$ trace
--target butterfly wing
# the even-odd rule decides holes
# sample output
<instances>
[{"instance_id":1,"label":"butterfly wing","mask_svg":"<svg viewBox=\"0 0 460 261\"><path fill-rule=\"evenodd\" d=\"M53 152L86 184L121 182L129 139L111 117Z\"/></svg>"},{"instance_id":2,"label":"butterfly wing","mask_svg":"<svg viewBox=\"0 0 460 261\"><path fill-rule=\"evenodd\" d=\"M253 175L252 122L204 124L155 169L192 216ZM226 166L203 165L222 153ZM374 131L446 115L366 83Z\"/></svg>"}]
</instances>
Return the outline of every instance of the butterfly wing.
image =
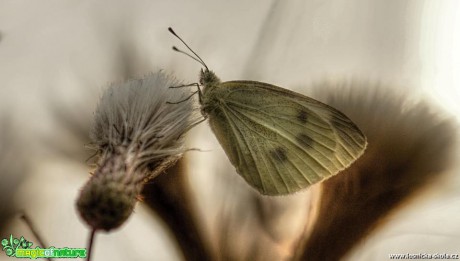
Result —
<instances>
[{"instance_id":1,"label":"butterfly wing","mask_svg":"<svg viewBox=\"0 0 460 261\"><path fill-rule=\"evenodd\" d=\"M342 113L332 107L300 94L278 87L264 83L248 81L232 81L220 84L205 95L204 109L208 115L210 125L221 145L237 171L247 182L261 193L267 195L280 195L287 194L300 190L336 174L347 167L363 153L367 144L365 136L352 121Z\"/></svg>"}]
</instances>

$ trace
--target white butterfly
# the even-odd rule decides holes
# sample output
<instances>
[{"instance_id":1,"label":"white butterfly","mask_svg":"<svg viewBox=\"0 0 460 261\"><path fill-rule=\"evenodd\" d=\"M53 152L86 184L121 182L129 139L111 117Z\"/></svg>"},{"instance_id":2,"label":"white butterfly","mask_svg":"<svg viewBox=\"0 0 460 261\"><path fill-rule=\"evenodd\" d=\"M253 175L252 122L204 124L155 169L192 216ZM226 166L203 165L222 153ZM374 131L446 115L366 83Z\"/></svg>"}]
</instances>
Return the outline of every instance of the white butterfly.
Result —
<instances>
[{"instance_id":1,"label":"white butterfly","mask_svg":"<svg viewBox=\"0 0 460 261\"><path fill-rule=\"evenodd\" d=\"M183 42L196 58L174 47L173 49L189 56L202 64L206 68L201 70L200 80L203 90L196 84L203 115L207 118L214 133L236 170L248 183L262 194L267 195L281 195L295 192L332 176L346 168L362 155L367 145L366 137L350 119L339 111L327 105L308 97L270 84L253 81L237 81L221 82L214 72L210 71L203 61L170 27L170 32Z\"/></svg>"}]
</instances>

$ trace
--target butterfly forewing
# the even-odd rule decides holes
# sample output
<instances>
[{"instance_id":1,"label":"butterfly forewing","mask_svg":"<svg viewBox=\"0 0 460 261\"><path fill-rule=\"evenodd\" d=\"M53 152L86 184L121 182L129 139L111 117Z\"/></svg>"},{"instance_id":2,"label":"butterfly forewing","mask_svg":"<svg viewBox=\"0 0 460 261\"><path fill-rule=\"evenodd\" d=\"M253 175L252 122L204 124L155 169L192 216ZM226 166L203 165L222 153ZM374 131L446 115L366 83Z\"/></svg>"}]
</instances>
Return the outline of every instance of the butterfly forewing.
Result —
<instances>
[{"instance_id":1,"label":"butterfly forewing","mask_svg":"<svg viewBox=\"0 0 460 261\"><path fill-rule=\"evenodd\" d=\"M366 145L365 137L359 130L346 116L329 106L307 97L275 86L263 83L246 81L223 82L211 92L214 97L219 97L219 101L214 101L208 104L208 114L210 124L218 139L238 173L252 186L265 195L279 195L291 193L307 187L333 175L345 168L361 155Z\"/></svg>"}]
</instances>

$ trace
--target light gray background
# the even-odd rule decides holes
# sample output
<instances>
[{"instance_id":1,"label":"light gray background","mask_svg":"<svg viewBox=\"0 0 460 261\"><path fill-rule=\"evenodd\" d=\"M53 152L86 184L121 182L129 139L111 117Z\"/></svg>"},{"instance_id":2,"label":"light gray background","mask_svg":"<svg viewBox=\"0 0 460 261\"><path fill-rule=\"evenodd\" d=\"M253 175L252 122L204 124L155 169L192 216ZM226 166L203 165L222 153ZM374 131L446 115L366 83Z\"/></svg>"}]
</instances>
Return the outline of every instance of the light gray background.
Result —
<instances>
[{"instance_id":1,"label":"light gray background","mask_svg":"<svg viewBox=\"0 0 460 261\"><path fill-rule=\"evenodd\" d=\"M0 185L3 204L27 210L50 243L62 247L85 247L87 231L77 216L73 203L87 176L89 168L73 156L84 150L81 140L71 133L85 132L101 92L108 84L162 69L172 73L185 82L196 82L200 65L188 58L171 51L171 45L182 45L165 30L170 25L194 48L222 80L250 79L268 82L307 94L309 85L318 81L360 79L375 81L410 90L414 99L424 97L432 100L435 105L455 117L459 116L460 80L460 2L453 0L402 1L398 0L222 1L57 1L30 1L4 0L0 3L0 115L4 148L3 160L8 162L2 171ZM388 253L440 252L457 249L460 242L460 182L457 167L450 178L393 215L384 229L380 229L350 255L350 260L388 260ZM221 205L228 193L235 193L233 202L244 202L247 188L236 174L205 123L189 133L189 146L213 150L209 153L189 153L189 172L206 228L212 234L222 207L235 211L245 206ZM94 260L178 260L180 256L168 234L144 207L140 204L126 225L112 234L98 234ZM288 214L278 218L284 221L274 227L280 238L277 251L284 253L302 226L304 213L299 207L309 201L309 190L295 195L277 199ZM6 225L16 235L31 236L23 224L16 219ZM70 130L56 120L56 115L69 119ZM6 260L5 254L0 254L0 260Z\"/></svg>"}]
</instances>

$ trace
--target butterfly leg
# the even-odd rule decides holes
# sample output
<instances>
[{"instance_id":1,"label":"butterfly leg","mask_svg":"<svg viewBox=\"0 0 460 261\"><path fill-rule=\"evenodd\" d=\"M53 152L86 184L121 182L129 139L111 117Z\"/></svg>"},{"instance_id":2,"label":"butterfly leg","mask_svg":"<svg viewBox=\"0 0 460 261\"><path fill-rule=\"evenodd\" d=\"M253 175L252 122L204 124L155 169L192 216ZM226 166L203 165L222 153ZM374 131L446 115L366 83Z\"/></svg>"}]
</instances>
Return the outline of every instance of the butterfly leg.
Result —
<instances>
[{"instance_id":1,"label":"butterfly leg","mask_svg":"<svg viewBox=\"0 0 460 261\"><path fill-rule=\"evenodd\" d=\"M194 92L189 96L183 100L176 102L165 102L168 104L178 104L184 102L188 100L196 94L198 93L200 105L202 102L202 92L198 83L194 83L190 84L176 86L172 86L168 88L179 88L195 86L197 87L197 91Z\"/></svg>"},{"instance_id":2,"label":"butterfly leg","mask_svg":"<svg viewBox=\"0 0 460 261\"><path fill-rule=\"evenodd\" d=\"M170 102L168 101L165 103L170 104L178 104L184 102L188 100L196 94L200 92L196 91L194 92L186 98L180 101L176 102Z\"/></svg>"},{"instance_id":3,"label":"butterfly leg","mask_svg":"<svg viewBox=\"0 0 460 261\"><path fill-rule=\"evenodd\" d=\"M168 88L178 88L189 87L194 86L199 84L197 83L190 83L192 84L188 84L176 86L171 86Z\"/></svg>"},{"instance_id":4,"label":"butterfly leg","mask_svg":"<svg viewBox=\"0 0 460 261\"><path fill-rule=\"evenodd\" d=\"M197 90L199 99L199 103L202 104L203 104L202 101L202 96L203 96L200 86L200 84L196 83Z\"/></svg>"}]
</instances>

